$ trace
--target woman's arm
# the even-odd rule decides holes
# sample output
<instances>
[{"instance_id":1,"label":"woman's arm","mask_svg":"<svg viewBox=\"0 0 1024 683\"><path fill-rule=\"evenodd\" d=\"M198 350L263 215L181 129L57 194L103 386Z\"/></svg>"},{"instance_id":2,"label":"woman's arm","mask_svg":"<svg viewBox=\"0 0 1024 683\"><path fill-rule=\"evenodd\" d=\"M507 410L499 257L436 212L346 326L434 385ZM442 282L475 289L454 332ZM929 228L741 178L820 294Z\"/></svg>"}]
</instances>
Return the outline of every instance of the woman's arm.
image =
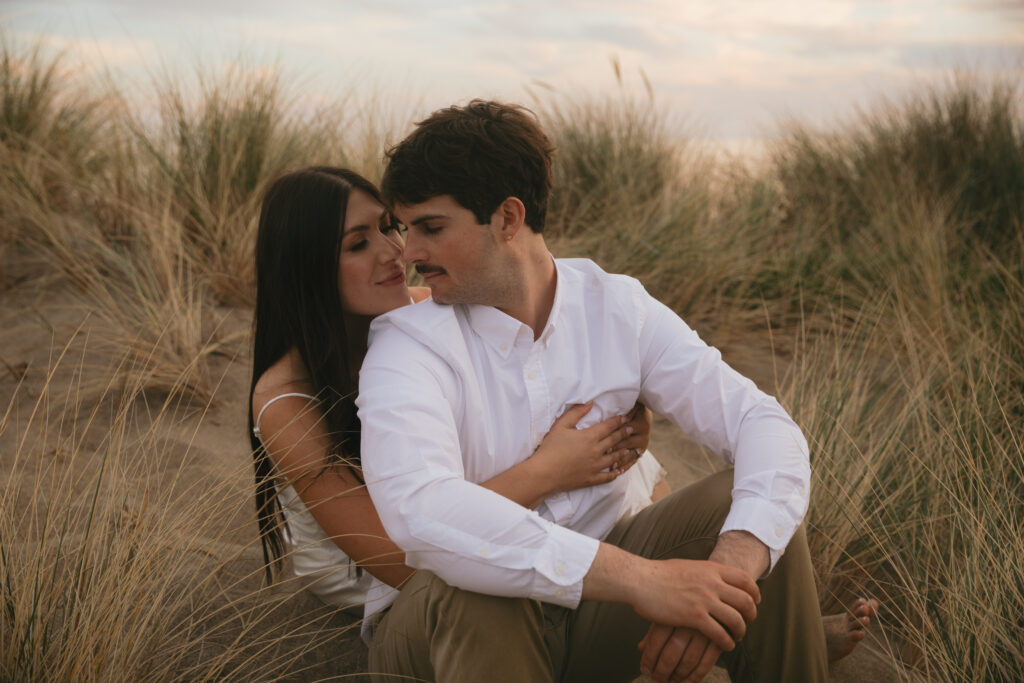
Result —
<instances>
[{"instance_id":1,"label":"woman's arm","mask_svg":"<svg viewBox=\"0 0 1024 683\"><path fill-rule=\"evenodd\" d=\"M646 407L638 403L628 415L616 416L585 429L577 429L576 425L591 409L592 403L571 407L554 424L531 457L480 485L532 510L553 494L606 483L615 479L631 467L648 446L653 416Z\"/></svg>"},{"instance_id":2,"label":"woman's arm","mask_svg":"<svg viewBox=\"0 0 1024 683\"><path fill-rule=\"evenodd\" d=\"M387 535L365 487L355 476L351 468L331 460L329 456L330 441L324 428L323 417L315 402L301 397L288 397L278 401L265 411L260 426L265 446L284 480L295 489L300 498L326 535L355 562L386 584L399 587L415 570L405 565L404 552L393 543Z\"/></svg>"},{"instance_id":3,"label":"woman's arm","mask_svg":"<svg viewBox=\"0 0 1024 683\"><path fill-rule=\"evenodd\" d=\"M293 487L323 531L355 562L387 585L400 586L415 570L405 565L404 552L388 538L366 488L346 465L334 462L328 457L330 442L324 429L322 414L314 401L300 397L288 397L279 400L265 411L260 425L265 447L285 481ZM584 430L577 430L574 425L590 410L591 404L572 408L556 421L532 457L481 485L527 507L534 508L552 494L610 481L628 469L645 449L650 436L651 414L641 406L626 417L615 417Z\"/></svg>"}]
</instances>

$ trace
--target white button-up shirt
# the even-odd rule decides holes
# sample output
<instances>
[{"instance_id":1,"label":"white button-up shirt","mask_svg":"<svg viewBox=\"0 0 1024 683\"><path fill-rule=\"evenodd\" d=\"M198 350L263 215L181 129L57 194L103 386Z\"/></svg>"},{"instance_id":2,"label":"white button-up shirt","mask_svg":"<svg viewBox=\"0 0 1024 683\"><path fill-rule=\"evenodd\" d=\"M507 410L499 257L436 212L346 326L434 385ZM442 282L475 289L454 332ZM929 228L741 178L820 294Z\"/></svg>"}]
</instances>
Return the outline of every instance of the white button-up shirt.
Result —
<instances>
[{"instance_id":1,"label":"white button-up shirt","mask_svg":"<svg viewBox=\"0 0 1024 683\"><path fill-rule=\"evenodd\" d=\"M453 586L493 595L526 597L575 608L599 543L621 515L632 470L610 483L551 496L534 512L478 485L529 457L558 416L573 404L596 401L580 428L631 409L639 399L734 466L733 504L722 530L747 530L768 546L773 567L807 510L810 473L807 446L802 433L776 401L732 369L672 311L648 295L636 279L606 273L588 259L557 260L557 290L548 322L537 340L528 326L491 307L471 305L444 306L429 301L381 315L371 326L371 344L360 373L359 414L362 425L362 465L367 486L387 533L406 553L407 564L432 571Z\"/></svg>"}]
</instances>

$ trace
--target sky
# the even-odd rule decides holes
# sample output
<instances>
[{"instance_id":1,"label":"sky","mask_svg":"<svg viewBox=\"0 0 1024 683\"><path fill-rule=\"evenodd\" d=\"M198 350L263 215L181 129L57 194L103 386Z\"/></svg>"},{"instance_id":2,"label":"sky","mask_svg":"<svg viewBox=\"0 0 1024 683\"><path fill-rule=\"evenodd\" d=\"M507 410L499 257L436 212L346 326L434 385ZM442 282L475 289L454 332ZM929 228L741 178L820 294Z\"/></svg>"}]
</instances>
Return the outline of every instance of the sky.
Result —
<instances>
[{"instance_id":1,"label":"sky","mask_svg":"<svg viewBox=\"0 0 1024 683\"><path fill-rule=\"evenodd\" d=\"M438 107L480 96L530 103L530 94L554 91L572 96L628 93L645 97L647 80L656 103L692 135L733 145L772 136L780 121L794 118L813 125L828 125L883 97L896 99L926 84L948 82L955 69L1024 81L1024 0L633 0L629 2L598 0L288 0L0 0L0 29L19 43L41 42L94 71L104 64L125 80L149 78L159 69L192 73L197 65L218 70L242 55L251 69L279 64L300 100L313 103L356 91L417 118ZM616 79L612 61L620 65L621 85Z\"/></svg>"}]
</instances>

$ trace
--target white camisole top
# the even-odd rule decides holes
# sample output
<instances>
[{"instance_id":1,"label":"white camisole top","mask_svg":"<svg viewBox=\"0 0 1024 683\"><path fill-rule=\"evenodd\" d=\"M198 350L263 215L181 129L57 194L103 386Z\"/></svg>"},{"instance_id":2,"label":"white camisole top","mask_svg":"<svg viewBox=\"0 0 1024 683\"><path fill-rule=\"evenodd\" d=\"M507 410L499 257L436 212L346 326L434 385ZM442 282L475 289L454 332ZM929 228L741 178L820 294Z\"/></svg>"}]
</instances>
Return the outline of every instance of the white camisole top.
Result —
<instances>
[{"instance_id":1,"label":"white camisole top","mask_svg":"<svg viewBox=\"0 0 1024 683\"><path fill-rule=\"evenodd\" d=\"M344 608L360 606L364 604L374 578L366 571L357 572L354 562L327 535L313 517L292 486L278 487L277 493L285 521L282 531L295 574L308 580L308 589L325 603ZM300 397L316 401L315 397L302 393L285 393L272 398L263 405L255 421L254 434L261 442L260 421L267 408L277 400L289 397Z\"/></svg>"}]
</instances>

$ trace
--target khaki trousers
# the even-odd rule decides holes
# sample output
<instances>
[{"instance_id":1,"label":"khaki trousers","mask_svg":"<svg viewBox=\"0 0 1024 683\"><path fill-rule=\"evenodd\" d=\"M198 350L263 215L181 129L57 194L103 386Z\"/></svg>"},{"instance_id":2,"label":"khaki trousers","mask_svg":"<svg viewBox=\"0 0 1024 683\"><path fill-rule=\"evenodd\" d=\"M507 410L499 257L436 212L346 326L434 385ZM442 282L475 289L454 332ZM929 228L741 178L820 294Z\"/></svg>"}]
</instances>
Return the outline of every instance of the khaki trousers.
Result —
<instances>
[{"instance_id":1,"label":"khaki trousers","mask_svg":"<svg viewBox=\"0 0 1024 683\"><path fill-rule=\"evenodd\" d=\"M370 675L375 682L420 680L441 682L580 683L631 681L639 675L640 652L636 648L650 626L627 605L583 600L575 611L527 599L502 598L456 589L429 572L419 571L410 579L389 611L378 622L369 656ZM762 598L758 615L735 650L722 655L718 663L727 669L733 681L825 681L827 677L827 652L806 538L801 528L770 575L760 582ZM616 525L604 541L650 559L707 559L731 504L732 470L713 475L673 494Z\"/></svg>"}]
</instances>

